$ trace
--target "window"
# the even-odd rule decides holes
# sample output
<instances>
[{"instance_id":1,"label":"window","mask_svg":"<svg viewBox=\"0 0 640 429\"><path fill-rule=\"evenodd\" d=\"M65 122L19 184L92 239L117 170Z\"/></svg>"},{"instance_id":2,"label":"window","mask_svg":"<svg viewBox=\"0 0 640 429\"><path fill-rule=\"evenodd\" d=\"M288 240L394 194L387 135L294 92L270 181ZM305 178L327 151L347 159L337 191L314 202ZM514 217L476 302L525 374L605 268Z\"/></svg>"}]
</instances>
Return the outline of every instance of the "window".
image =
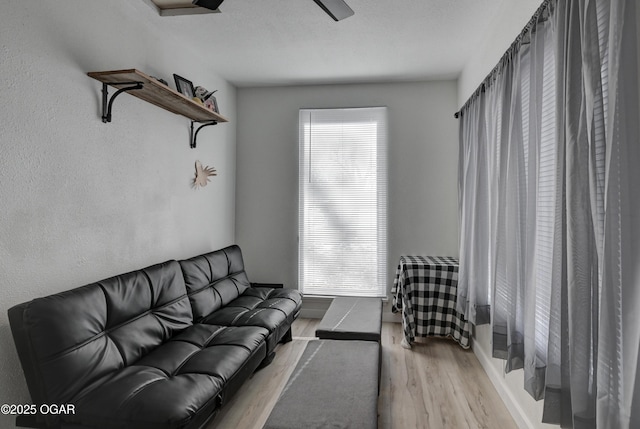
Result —
<instances>
[{"instance_id":1,"label":"window","mask_svg":"<svg viewBox=\"0 0 640 429\"><path fill-rule=\"evenodd\" d=\"M301 109L299 115L299 288L304 293L310 295L382 297L386 295L387 236L386 229L387 197L387 146L386 107L345 109Z\"/></svg>"}]
</instances>

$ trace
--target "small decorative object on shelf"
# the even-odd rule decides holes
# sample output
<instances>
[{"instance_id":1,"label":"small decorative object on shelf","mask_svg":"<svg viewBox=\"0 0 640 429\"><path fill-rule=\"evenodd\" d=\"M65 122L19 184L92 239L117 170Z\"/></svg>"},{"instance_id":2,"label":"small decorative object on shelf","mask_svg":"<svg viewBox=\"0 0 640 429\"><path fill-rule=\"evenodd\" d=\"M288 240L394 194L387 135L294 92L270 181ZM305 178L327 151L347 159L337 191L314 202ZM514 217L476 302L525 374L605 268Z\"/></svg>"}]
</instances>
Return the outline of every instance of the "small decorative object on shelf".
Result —
<instances>
[{"instance_id":1,"label":"small decorative object on shelf","mask_svg":"<svg viewBox=\"0 0 640 429\"><path fill-rule=\"evenodd\" d=\"M195 96L194 92L194 88L192 82L176 74L173 74L176 86L177 91L185 96L190 99L191 99Z\"/></svg>"},{"instance_id":2,"label":"small decorative object on shelf","mask_svg":"<svg viewBox=\"0 0 640 429\"><path fill-rule=\"evenodd\" d=\"M166 86L168 86L169 85L167 81L161 78L155 77L156 76L152 76L150 77L156 80Z\"/></svg>"},{"instance_id":3,"label":"small decorative object on shelf","mask_svg":"<svg viewBox=\"0 0 640 429\"><path fill-rule=\"evenodd\" d=\"M209 177L217 175L216 169L208 166L203 166L201 162L197 160L195 163L196 174L193 180L193 184L192 184L195 189L206 186L210 181Z\"/></svg>"},{"instance_id":4,"label":"small decorative object on shelf","mask_svg":"<svg viewBox=\"0 0 640 429\"><path fill-rule=\"evenodd\" d=\"M211 92L201 86L197 86L195 89L195 93L196 97L200 99L203 103L205 107L213 111L214 112L219 113L219 110L216 98L213 95L217 90Z\"/></svg>"}]
</instances>

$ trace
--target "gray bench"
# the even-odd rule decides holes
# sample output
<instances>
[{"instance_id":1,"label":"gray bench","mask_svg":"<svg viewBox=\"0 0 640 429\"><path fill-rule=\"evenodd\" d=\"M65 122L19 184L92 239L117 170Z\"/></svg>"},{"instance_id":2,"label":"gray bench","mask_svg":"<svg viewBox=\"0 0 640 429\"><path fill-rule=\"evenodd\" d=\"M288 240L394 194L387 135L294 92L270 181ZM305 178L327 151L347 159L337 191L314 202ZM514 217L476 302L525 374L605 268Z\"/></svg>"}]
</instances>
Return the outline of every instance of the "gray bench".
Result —
<instances>
[{"instance_id":1,"label":"gray bench","mask_svg":"<svg viewBox=\"0 0 640 429\"><path fill-rule=\"evenodd\" d=\"M334 299L316 331L317 340L310 341L276 404L263 429L294 429L355 428L377 429L377 407L381 370L381 331L382 301L377 298L347 298L339 297Z\"/></svg>"},{"instance_id":2,"label":"gray bench","mask_svg":"<svg viewBox=\"0 0 640 429\"><path fill-rule=\"evenodd\" d=\"M380 343L381 337L382 302L380 298L361 298L335 297L316 330L316 336L321 339L352 340L361 340L376 341Z\"/></svg>"},{"instance_id":3,"label":"gray bench","mask_svg":"<svg viewBox=\"0 0 640 429\"><path fill-rule=\"evenodd\" d=\"M308 344L296 367L263 428L264 429L290 429L355 428L377 429L377 389L379 382L379 343L372 341L363 341L311 340Z\"/></svg>"}]
</instances>

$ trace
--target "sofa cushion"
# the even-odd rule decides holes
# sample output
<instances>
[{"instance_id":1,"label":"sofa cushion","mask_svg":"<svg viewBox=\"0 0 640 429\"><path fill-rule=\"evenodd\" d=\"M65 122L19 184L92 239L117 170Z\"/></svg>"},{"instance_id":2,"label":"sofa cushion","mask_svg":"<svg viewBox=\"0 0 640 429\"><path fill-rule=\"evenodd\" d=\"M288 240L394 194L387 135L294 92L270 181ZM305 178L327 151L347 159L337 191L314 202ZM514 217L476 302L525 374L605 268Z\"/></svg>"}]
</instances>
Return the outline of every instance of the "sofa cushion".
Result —
<instances>
[{"instance_id":1,"label":"sofa cushion","mask_svg":"<svg viewBox=\"0 0 640 429\"><path fill-rule=\"evenodd\" d=\"M250 285L245 272L241 251L239 247L235 245L185 260L179 262L183 271L184 279L193 311L193 315L196 322L201 320L206 316L225 306L242 294Z\"/></svg>"},{"instance_id":2,"label":"sofa cushion","mask_svg":"<svg viewBox=\"0 0 640 429\"><path fill-rule=\"evenodd\" d=\"M301 306L302 299L299 291L290 289L253 287L248 289L239 297L221 309L202 319L202 323L233 326L259 326L268 329L270 333L267 339L267 353L271 353L290 328Z\"/></svg>"},{"instance_id":3,"label":"sofa cushion","mask_svg":"<svg viewBox=\"0 0 640 429\"><path fill-rule=\"evenodd\" d=\"M271 331L284 324L291 324L295 315L301 304L301 296L298 291L289 289L259 288L249 288L242 295L221 309L204 318L202 323L208 323L235 326L261 326Z\"/></svg>"},{"instance_id":4,"label":"sofa cushion","mask_svg":"<svg viewBox=\"0 0 640 429\"><path fill-rule=\"evenodd\" d=\"M226 385L248 365L252 365L251 373L266 355L265 339L269 331L258 327L227 327L204 324L197 324L187 329L139 360L133 365L122 369L96 382L74 399L76 414L62 417L65 422L101 428L121 427L142 428L160 428L195 427L207 419L222 401L221 393Z\"/></svg>"},{"instance_id":5,"label":"sofa cushion","mask_svg":"<svg viewBox=\"0 0 640 429\"><path fill-rule=\"evenodd\" d=\"M11 321L17 331L25 332L21 352L27 354L30 366L25 369L25 376L28 380L33 401L37 403L69 403L85 386L110 375L131 364L175 335L192 325L192 314L179 265L175 260L107 279L90 285L35 300L10 310ZM56 420L56 416L46 415L48 421Z\"/></svg>"}]
</instances>

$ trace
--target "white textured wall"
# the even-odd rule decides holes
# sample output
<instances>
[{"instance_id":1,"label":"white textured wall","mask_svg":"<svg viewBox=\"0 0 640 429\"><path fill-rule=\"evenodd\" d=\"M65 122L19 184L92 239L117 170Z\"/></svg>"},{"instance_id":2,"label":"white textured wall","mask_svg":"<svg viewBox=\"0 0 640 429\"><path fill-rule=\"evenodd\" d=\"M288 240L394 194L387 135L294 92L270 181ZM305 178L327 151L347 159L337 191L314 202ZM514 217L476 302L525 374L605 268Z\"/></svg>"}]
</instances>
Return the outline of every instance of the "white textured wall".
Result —
<instances>
[{"instance_id":1,"label":"white textured wall","mask_svg":"<svg viewBox=\"0 0 640 429\"><path fill-rule=\"evenodd\" d=\"M298 187L298 109L303 108L327 108L377 106L387 106L389 126L388 269L390 286L401 253L458 255L457 187L457 123L453 116L456 106L456 85L453 80L415 83L343 85L264 88L243 88L238 90L238 115L243 119L238 131L238 171L236 208L237 218L236 225L237 241L242 247L250 278L260 281L282 282L288 287L297 287Z\"/></svg>"},{"instance_id":2,"label":"white textured wall","mask_svg":"<svg viewBox=\"0 0 640 429\"><path fill-rule=\"evenodd\" d=\"M162 18L143 1L117 0L102 1L72 0L59 1L3 0L0 11L0 403L28 403L29 397L7 321L7 309L16 304L173 258L188 257L234 243L235 177L235 88L216 76L214 65L178 43L179 39L163 30ZM207 128L200 133L197 150L188 148L189 121L123 93L115 100L112 124L102 124L100 117L101 85L85 72L133 67L171 82L174 72L212 89L218 89L219 106L232 123ZM195 191L190 188L196 158L217 168L219 173L205 189ZM0 415L0 428L13 427L14 418Z\"/></svg>"}]
</instances>

